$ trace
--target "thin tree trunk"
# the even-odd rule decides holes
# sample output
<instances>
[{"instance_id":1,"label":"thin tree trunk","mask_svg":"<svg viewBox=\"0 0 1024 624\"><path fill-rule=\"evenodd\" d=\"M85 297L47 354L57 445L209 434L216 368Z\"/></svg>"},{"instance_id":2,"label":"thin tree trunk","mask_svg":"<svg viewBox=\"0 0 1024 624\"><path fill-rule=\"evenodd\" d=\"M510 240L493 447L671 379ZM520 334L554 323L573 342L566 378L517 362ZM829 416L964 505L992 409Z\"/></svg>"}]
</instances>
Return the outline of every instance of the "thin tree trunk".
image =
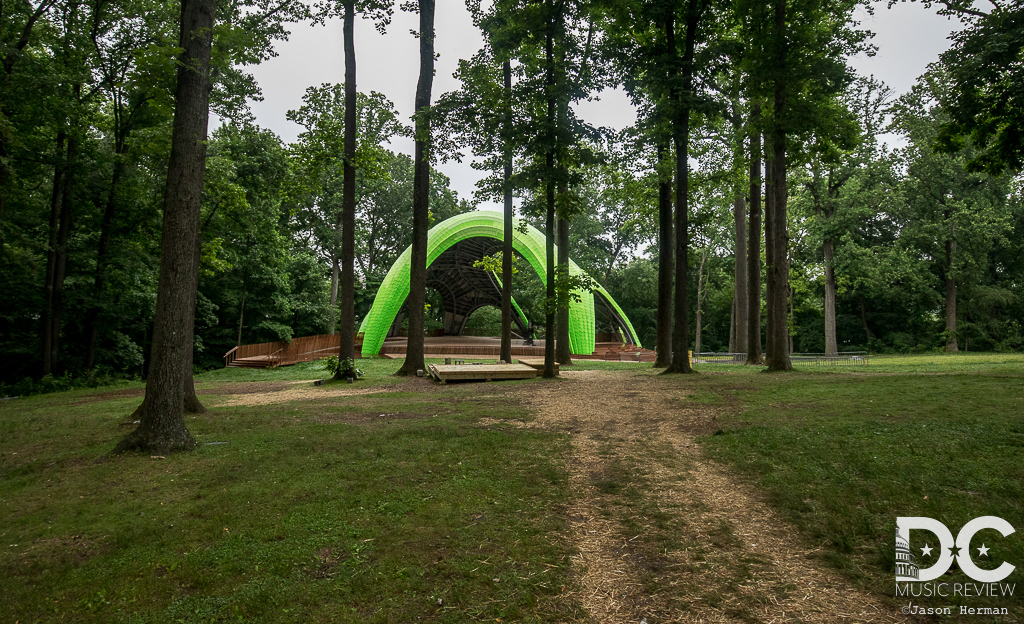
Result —
<instances>
[{"instance_id":1,"label":"thin tree trunk","mask_svg":"<svg viewBox=\"0 0 1024 624\"><path fill-rule=\"evenodd\" d=\"M559 301L557 326L558 330L558 338L556 344L556 361L561 365L572 366L572 352L569 335L569 304L568 293L560 293L558 297ZM558 248L557 254L558 258L558 274L564 279L569 277L569 221L563 218L557 218Z\"/></svg>"},{"instance_id":2,"label":"thin tree trunk","mask_svg":"<svg viewBox=\"0 0 1024 624\"><path fill-rule=\"evenodd\" d=\"M825 347L826 355L834 355L838 353L836 329L836 287L834 263L834 243L832 238L827 238L823 243L825 267L825 296L824 300L825 334Z\"/></svg>"},{"instance_id":3,"label":"thin tree trunk","mask_svg":"<svg viewBox=\"0 0 1024 624\"><path fill-rule=\"evenodd\" d=\"M67 264L69 253L69 242L71 226L71 218L74 199L74 169L77 152L77 139L72 133L68 139L68 145L66 171L64 175L60 214L52 297L50 360L54 372L59 372L59 349L61 330L61 316ZM76 97L80 92L80 87L76 85Z\"/></svg>"},{"instance_id":4,"label":"thin tree trunk","mask_svg":"<svg viewBox=\"0 0 1024 624\"><path fill-rule=\"evenodd\" d=\"M244 322L244 312L247 294L244 279L243 281L243 290L240 305L240 312L238 326L237 339L236 346L242 346L242 334Z\"/></svg>"},{"instance_id":5,"label":"thin tree trunk","mask_svg":"<svg viewBox=\"0 0 1024 624\"><path fill-rule=\"evenodd\" d=\"M337 302L338 298L340 269L339 257L336 252L338 247L335 243L335 252L332 256L331 284L330 285L330 315L329 334L334 334L336 330L339 312Z\"/></svg>"},{"instance_id":6,"label":"thin tree trunk","mask_svg":"<svg viewBox=\"0 0 1024 624\"><path fill-rule=\"evenodd\" d=\"M760 124L761 108L759 103L754 103L750 115L749 131L750 143L750 184L747 268L747 358L745 363L749 365L758 365L762 363L760 322L761 318L761 253L760 249L761 229L761 198L762 194L761 173L761 156L762 152Z\"/></svg>"},{"instance_id":7,"label":"thin tree trunk","mask_svg":"<svg viewBox=\"0 0 1024 624\"><path fill-rule=\"evenodd\" d=\"M695 345L694 354L702 353L702 306L706 284L704 269L708 250L707 246L702 252L701 259L698 270L698 285L696 297L696 311L695 320L696 326Z\"/></svg>"},{"instance_id":8,"label":"thin tree trunk","mask_svg":"<svg viewBox=\"0 0 1024 624\"><path fill-rule=\"evenodd\" d=\"M789 353L794 353L794 335L793 330L795 326L795 289L791 285L788 289L789 309L789 319L787 335L788 337L788 347Z\"/></svg>"},{"instance_id":9,"label":"thin tree trunk","mask_svg":"<svg viewBox=\"0 0 1024 624\"><path fill-rule=\"evenodd\" d=\"M56 137L54 174L51 193L47 251L47 261L44 286L43 308L41 316L41 326L42 342L41 347L42 365L41 374L45 376L53 373L52 349L53 341L53 297L58 251L58 237L60 226L60 200L63 187L63 179L66 161L65 146L67 136L65 130L61 128Z\"/></svg>"},{"instance_id":10,"label":"thin tree trunk","mask_svg":"<svg viewBox=\"0 0 1024 624\"><path fill-rule=\"evenodd\" d=\"M736 349L736 316L737 302L735 298L735 292L730 308L730 330L727 348L730 353L738 352Z\"/></svg>"},{"instance_id":11,"label":"thin tree trunk","mask_svg":"<svg viewBox=\"0 0 1024 624\"><path fill-rule=\"evenodd\" d=\"M673 279L673 252L672 175L667 172L669 147L663 138L659 136L657 148L659 184L658 297L656 339L656 360L653 367L664 368L670 366L672 361Z\"/></svg>"},{"instance_id":12,"label":"thin tree trunk","mask_svg":"<svg viewBox=\"0 0 1024 624\"><path fill-rule=\"evenodd\" d=\"M863 295L859 297L860 308L861 314L862 326L865 332L866 338L866 345L870 344L871 337L871 333L868 326L866 319L866 312Z\"/></svg>"},{"instance_id":13,"label":"thin tree trunk","mask_svg":"<svg viewBox=\"0 0 1024 624\"><path fill-rule=\"evenodd\" d=\"M506 117L504 121L503 164L503 217L502 286L502 319L500 357L505 363L511 363L512 359L511 341L512 323L512 298L513 228L513 212L511 178L512 174L512 155L511 144L512 136L511 99L512 95L511 66L510 60L506 59L503 64L504 101Z\"/></svg>"},{"instance_id":14,"label":"thin tree trunk","mask_svg":"<svg viewBox=\"0 0 1024 624\"><path fill-rule=\"evenodd\" d=\"M123 154L120 149L115 149L116 153L110 189L101 222L100 234L97 246L97 255L93 288L93 302L87 314L86 329L87 342L86 365L86 370L90 371L94 370L98 340L98 332L101 303L105 286L105 272L107 264L114 220L116 213L118 196L124 167Z\"/></svg>"},{"instance_id":15,"label":"thin tree trunk","mask_svg":"<svg viewBox=\"0 0 1024 624\"><path fill-rule=\"evenodd\" d=\"M182 0L180 46L183 50L179 58L170 158L165 190L160 269L149 374L138 428L121 440L113 453L137 449L162 454L175 450L193 450L197 444L185 426L186 388L191 387L194 317L198 267L200 201L205 168L210 87L209 70L215 7L214 0Z\"/></svg>"},{"instance_id":16,"label":"thin tree trunk","mask_svg":"<svg viewBox=\"0 0 1024 624\"><path fill-rule=\"evenodd\" d=\"M434 0L419 0L420 28L420 72L416 95L415 146L413 199L413 238L411 255L410 292L408 300L409 327L405 362L396 375L416 375L418 370L425 370L424 349L424 312L427 269L427 236L429 225L429 162L428 145L430 137L430 126L427 114L430 103L434 61Z\"/></svg>"},{"instance_id":17,"label":"thin tree trunk","mask_svg":"<svg viewBox=\"0 0 1024 624\"><path fill-rule=\"evenodd\" d=\"M357 126L357 103L356 62L354 40L354 21L355 5L353 0L346 0L344 23L345 71L345 124L342 205L341 273L340 280L341 299L339 321L339 360L352 359L355 355L354 345L355 319L354 299L355 283L355 242L354 238L356 205L355 198L356 173L354 164L356 152ZM341 379L348 373L340 366L334 379ZM431 73L433 71L432 64L433 35L431 26ZM429 106L429 85L426 99ZM429 177L429 158L426 167ZM434 11L431 7L431 25Z\"/></svg>"},{"instance_id":18,"label":"thin tree trunk","mask_svg":"<svg viewBox=\"0 0 1024 624\"><path fill-rule=\"evenodd\" d=\"M947 340L945 349L949 352L955 352L959 351L957 335L957 283L952 271L952 262L956 247L956 242L948 239L945 243L945 325Z\"/></svg>"},{"instance_id":19,"label":"thin tree trunk","mask_svg":"<svg viewBox=\"0 0 1024 624\"><path fill-rule=\"evenodd\" d=\"M765 162L765 192L763 225L765 253L765 311L766 321L765 344L765 363L770 364L769 360L772 350L773 333L771 329L773 321L774 310L769 303L769 294L772 288L772 280L774 275L771 271L770 266L774 257L774 247L776 240L773 233L774 227L774 207L776 196L774 189L774 163L773 152L767 134L764 138Z\"/></svg>"},{"instance_id":20,"label":"thin tree trunk","mask_svg":"<svg viewBox=\"0 0 1024 624\"><path fill-rule=\"evenodd\" d=\"M747 295L748 291L747 276L747 264L746 205L744 189L740 182L736 182L734 192L734 278L733 317L730 327L730 353L747 353L747 316L748 312ZM735 129L734 168L737 179L741 178L744 158L743 151L742 125L737 121Z\"/></svg>"}]
</instances>

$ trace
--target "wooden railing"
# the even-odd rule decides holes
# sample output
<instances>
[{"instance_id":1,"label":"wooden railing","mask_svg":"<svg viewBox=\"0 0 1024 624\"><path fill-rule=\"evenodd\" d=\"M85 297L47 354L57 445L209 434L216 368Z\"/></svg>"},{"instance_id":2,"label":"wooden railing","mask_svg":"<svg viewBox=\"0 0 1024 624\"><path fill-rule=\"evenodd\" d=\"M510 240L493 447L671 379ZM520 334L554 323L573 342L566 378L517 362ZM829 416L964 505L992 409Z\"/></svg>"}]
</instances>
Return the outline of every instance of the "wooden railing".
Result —
<instances>
[{"instance_id":1,"label":"wooden railing","mask_svg":"<svg viewBox=\"0 0 1024 624\"><path fill-rule=\"evenodd\" d=\"M242 365L274 367L310 361L337 354L340 346L340 334L328 334L296 338L289 342L279 341L238 346L225 353L225 366ZM356 337L356 350L358 353L362 340L362 335Z\"/></svg>"}]
</instances>

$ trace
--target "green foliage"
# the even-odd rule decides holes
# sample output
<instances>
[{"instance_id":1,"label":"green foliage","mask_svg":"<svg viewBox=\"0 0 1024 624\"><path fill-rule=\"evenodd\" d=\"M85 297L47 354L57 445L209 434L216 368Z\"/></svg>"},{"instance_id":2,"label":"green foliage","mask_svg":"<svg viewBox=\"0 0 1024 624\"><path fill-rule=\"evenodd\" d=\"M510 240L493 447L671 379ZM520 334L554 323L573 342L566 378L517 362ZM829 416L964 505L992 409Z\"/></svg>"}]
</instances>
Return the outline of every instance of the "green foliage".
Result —
<instances>
[{"instance_id":1,"label":"green foliage","mask_svg":"<svg viewBox=\"0 0 1024 624\"><path fill-rule=\"evenodd\" d=\"M324 370L328 371L334 379L344 379L352 381L364 378L364 372L355 366L355 361L351 358L346 358L341 360L336 356L328 356L319 360Z\"/></svg>"}]
</instances>

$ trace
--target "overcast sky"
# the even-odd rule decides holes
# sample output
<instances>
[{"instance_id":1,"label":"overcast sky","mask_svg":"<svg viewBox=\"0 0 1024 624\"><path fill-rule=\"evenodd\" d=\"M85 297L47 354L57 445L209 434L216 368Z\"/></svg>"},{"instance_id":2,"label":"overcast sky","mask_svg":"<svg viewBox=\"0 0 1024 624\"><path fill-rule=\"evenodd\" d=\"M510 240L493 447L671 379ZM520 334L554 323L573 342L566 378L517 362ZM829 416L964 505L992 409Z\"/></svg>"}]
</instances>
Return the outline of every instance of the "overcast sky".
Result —
<instances>
[{"instance_id":1,"label":"overcast sky","mask_svg":"<svg viewBox=\"0 0 1024 624\"><path fill-rule=\"evenodd\" d=\"M344 82L344 60L341 21L335 20L324 26L294 25L290 40L277 45L278 56L252 70L263 91L264 101L253 103L252 108L258 124L275 132L286 142L293 142L301 128L285 119L286 111L300 107L306 87ZM960 24L942 17L916 3L901 3L888 10L884 2L877 4L874 17L861 12L862 27L877 33L873 40L879 51L874 58L856 57L850 62L861 75L873 74L900 93L906 92L927 66L949 47L948 34ZM393 101L401 114L407 118L412 114L418 70L418 41L409 32L418 28L418 16L397 11L386 35L380 36L369 21L356 20L357 89L364 92L379 91ZM462 0L437 0L435 21L437 62L433 91L434 98L461 85L452 76L460 58L469 58L483 45L482 36L474 26ZM635 122L635 113L626 95L619 90L601 93L599 101L580 103L576 108L577 114L594 125L620 129ZM467 162L449 163L439 167L451 180L460 197L471 198L479 174ZM404 139L391 146L394 150L412 154L412 139Z\"/></svg>"}]
</instances>

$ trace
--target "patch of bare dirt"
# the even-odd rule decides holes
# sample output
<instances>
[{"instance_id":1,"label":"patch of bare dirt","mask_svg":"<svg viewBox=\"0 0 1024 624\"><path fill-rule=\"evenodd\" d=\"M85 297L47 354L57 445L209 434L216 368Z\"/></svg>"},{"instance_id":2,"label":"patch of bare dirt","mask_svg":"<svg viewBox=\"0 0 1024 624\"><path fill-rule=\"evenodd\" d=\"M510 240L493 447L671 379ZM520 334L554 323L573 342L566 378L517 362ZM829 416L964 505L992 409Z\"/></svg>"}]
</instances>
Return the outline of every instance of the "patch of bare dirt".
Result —
<instances>
[{"instance_id":1,"label":"patch of bare dirt","mask_svg":"<svg viewBox=\"0 0 1024 624\"><path fill-rule=\"evenodd\" d=\"M693 437L718 429L715 419L719 407L688 402L686 380L629 371L563 371L563 382L545 386L542 394L530 397L539 414L533 423L504 422L508 425L551 428L571 433L573 453L568 463L573 500L568 511L569 535L579 552L572 565L579 586L574 590L593 621L604 623L671 622L895 622L908 620L879 598L859 590L810 555L793 528L764 503L758 493L724 467L705 457ZM630 509L631 524L627 528L615 507L615 483L605 479L616 471L644 475L649 517ZM675 531L680 537L673 548L648 543L658 531Z\"/></svg>"}]
</instances>

